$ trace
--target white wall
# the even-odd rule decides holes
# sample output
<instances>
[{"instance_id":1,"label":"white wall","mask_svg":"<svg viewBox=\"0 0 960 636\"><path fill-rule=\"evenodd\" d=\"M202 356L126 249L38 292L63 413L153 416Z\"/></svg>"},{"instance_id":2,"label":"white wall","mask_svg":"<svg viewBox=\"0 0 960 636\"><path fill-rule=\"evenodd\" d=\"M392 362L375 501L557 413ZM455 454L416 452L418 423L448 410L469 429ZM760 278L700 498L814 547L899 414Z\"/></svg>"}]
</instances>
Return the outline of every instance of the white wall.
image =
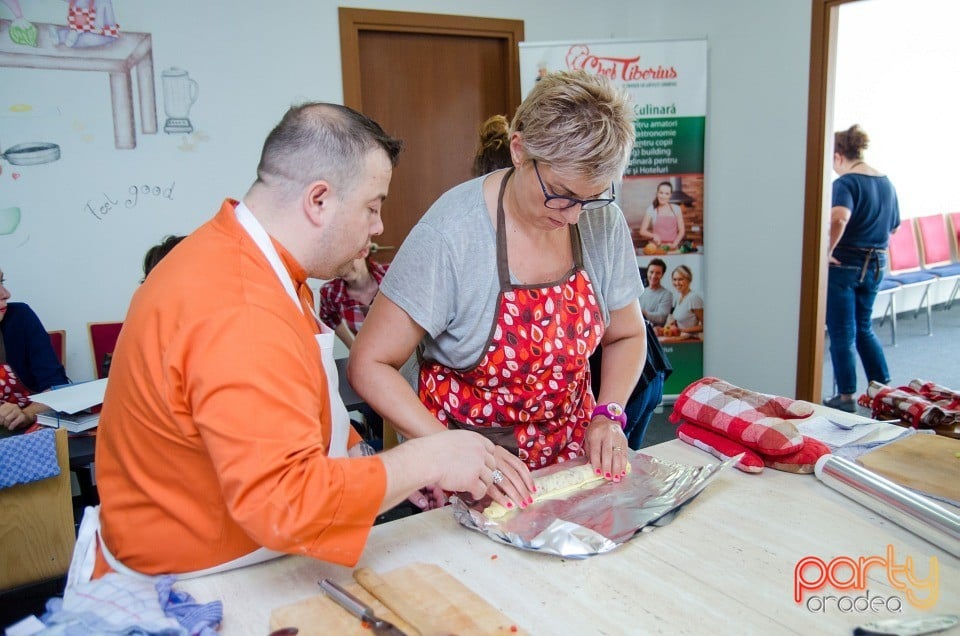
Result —
<instances>
[{"instance_id":1,"label":"white wall","mask_svg":"<svg viewBox=\"0 0 960 636\"><path fill-rule=\"evenodd\" d=\"M74 380L90 379L93 373L85 327L88 321L121 320L138 281L143 253L165 233L187 233L212 215L224 196L241 197L252 179L262 139L290 103L306 99L342 101L336 2L281 0L269 3L188 2L140 3L115 0L122 30L152 32L156 75L169 66L185 67L200 84L200 98L190 112L192 122L208 139L193 139L193 151L179 150L183 140L163 134L139 136L136 150L114 150L105 74L0 68L0 150L20 141L54 141L62 146L63 158L55 163L24 168L20 179L13 181L9 164L0 163L0 208L21 205L25 216L17 233L0 237L0 261L16 298L32 304L49 329L68 329L68 372ZM761 391L793 394L798 313L810 9L808 0L681 0L672 3L616 1L588 4L564 0L549 3L464 0L453 5L425 0L369 1L343 4L373 9L451 13L524 20L527 41L614 38L650 39L708 37L710 80L706 144L707 218L706 283L710 300L705 347L706 372ZM143 201L133 210L116 210L99 222L83 209L85 202L124 194L132 183L176 184L174 200ZM64 23L65 4L58 0L23 3L29 19ZM35 106L32 117L11 117L8 108L15 102ZM158 83L159 119L163 125L162 92Z\"/></svg>"}]
</instances>

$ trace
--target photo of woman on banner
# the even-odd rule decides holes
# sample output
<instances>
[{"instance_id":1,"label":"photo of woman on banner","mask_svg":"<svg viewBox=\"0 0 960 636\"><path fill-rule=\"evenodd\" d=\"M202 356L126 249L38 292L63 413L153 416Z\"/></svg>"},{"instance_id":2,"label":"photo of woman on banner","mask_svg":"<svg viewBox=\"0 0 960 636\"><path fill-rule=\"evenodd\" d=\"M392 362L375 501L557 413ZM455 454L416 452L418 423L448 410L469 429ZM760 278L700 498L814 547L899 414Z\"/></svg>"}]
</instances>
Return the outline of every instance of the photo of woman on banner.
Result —
<instances>
[{"instance_id":1,"label":"photo of woman on banner","mask_svg":"<svg viewBox=\"0 0 960 636\"><path fill-rule=\"evenodd\" d=\"M676 250L685 235L685 227L682 210L678 205L672 204L670 200L673 193L673 185L668 181L661 181L657 186L656 196L651 204L647 209L639 231L640 236L649 240L655 245L669 251Z\"/></svg>"},{"instance_id":2,"label":"photo of woman on banner","mask_svg":"<svg viewBox=\"0 0 960 636\"><path fill-rule=\"evenodd\" d=\"M674 298L674 309L666 321L664 327L657 329L657 334L662 342L682 342L688 340L702 340L704 313L704 305L702 297L690 289L694 278L691 268L687 265L682 264L675 267L671 273L671 281L676 291Z\"/></svg>"},{"instance_id":3,"label":"photo of woman on banner","mask_svg":"<svg viewBox=\"0 0 960 636\"><path fill-rule=\"evenodd\" d=\"M624 213L630 227L632 239L638 256L658 256L703 253L703 174L669 175L657 174L640 176L627 175L623 181Z\"/></svg>"}]
</instances>

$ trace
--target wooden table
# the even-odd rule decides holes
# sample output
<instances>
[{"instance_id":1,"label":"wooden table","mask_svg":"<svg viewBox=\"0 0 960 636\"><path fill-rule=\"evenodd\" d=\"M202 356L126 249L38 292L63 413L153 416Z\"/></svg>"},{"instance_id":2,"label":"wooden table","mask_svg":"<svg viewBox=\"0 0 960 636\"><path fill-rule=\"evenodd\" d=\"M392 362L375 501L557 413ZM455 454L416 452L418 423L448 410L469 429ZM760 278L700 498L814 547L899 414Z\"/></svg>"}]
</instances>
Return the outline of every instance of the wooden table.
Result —
<instances>
[{"instance_id":1,"label":"wooden table","mask_svg":"<svg viewBox=\"0 0 960 636\"><path fill-rule=\"evenodd\" d=\"M136 147L136 133L133 108L131 69L136 69L141 129L144 134L154 134L158 130L152 48L152 39L150 33L122 32L115 42L104 46L85 48L72 48L58 45L52 29L66 27L42 23L34 23L38 30L38 47L14 44L9 37L10 20L0 20L0 66L25 68L107 72L109 77L116 149L132 149Z\"/></svg>"},{"instance_id":2,"label":"wooden table","mask_svg":"<svg viewBox=\"0 0 960 636\"><path fill-rule=\"evenodd\" d=\"M770 470L754 476L731 469L723 472L668 525L638 536L611 553L577 561L517 550L460 527L449 509L436 510L374 527L360 564L383 572L416 562L437 563L532 634L717 634L849 634L855 625L892 616L889 612L845 613L830 605L824 612L813 612L794 602L794 569L799 560L813 555L827 562L836 557L884 556L892 544L898 564L912 556L920 577L927 577L932 556L939 564L939 600L932 612L960 613L960 560L832 490L811 475L796 475ZM223 636L266 634L271 610L320 593L316 582L324 576L348 583L352 569L293 555L250 568L176 584L202 602L220 599L224 604ZM645 449L649 455L698 466L715 461L707 454L676 440ZM873 568L867 576L870 597L900 595L880 568ZM818 594L855 597L862 594L826 589ZM904 600L902 617L920 612Z\"/></svg>"}]
</instances>

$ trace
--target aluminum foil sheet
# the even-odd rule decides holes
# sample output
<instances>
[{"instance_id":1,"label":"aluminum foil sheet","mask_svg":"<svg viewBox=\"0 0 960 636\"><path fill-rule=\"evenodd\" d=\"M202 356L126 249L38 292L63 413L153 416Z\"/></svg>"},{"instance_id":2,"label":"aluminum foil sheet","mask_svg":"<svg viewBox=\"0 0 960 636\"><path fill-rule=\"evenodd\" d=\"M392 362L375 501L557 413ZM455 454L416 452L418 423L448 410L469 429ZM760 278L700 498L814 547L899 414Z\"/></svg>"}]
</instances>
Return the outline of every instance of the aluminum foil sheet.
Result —
<instances>
[{"instance_id":1,"label":"aluminum foil sheet","mask_svg":"<svg viewBox=\"0 0 960 636\"><path fill-rule=\"evenodd\" d=\"M825 455L816 463L815 474L824 484L956 556L960 558L960 515L920 494L910 490L858 464L837 456Z\"/></svg>"},{"instance_id":2,"label":"aluminum foil sheet","mask_svg":"<svg viewBox=\"0 0 960 636\"><path fill-rule=\"evenodd\" d=\"M498 520L487 519L481 512L489 500L472 503L453 497L453 512L461 525L484 534L494 540L526 550L551 554L567 558L584 558L613 550L648 525L664 525L672 520L679 508L694 498L725 467L736 462L737 457L719 464L692 466L674 463L631 451L628 455L632 470L620 483L609 482L591 489L577 491L561 499L549 499L535 503L524 510L513 511ZM586 463L586 459L582 458L534 472L536 477Z\"/></svg>"}]
</instances>

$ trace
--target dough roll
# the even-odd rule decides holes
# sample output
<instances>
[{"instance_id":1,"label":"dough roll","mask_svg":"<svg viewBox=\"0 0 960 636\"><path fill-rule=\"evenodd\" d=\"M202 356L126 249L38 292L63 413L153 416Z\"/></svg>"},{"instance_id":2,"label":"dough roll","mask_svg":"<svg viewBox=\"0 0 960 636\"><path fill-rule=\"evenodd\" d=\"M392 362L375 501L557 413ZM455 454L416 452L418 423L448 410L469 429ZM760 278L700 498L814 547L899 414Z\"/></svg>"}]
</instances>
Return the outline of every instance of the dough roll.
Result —
<instances>
[{"instance_id":1,"label":"dough roll","mask_svg":"<svg viewBox=\"0 0 960 636\"><path fill-rule=\"evenodd\" d=\"M533 503L547 499L559 498L571 492L595 487L606 481L603 476L597 475L590 464L586 464L561 470L548 475L535 477L534 481L537 490L533 497ZM490 519L497 519L506 515L509 510L497 502L493 502L483 510L483 514ZM630 473L632 469L629 463L626 463L626 472Z\"/></svg>"}]
</instances>

